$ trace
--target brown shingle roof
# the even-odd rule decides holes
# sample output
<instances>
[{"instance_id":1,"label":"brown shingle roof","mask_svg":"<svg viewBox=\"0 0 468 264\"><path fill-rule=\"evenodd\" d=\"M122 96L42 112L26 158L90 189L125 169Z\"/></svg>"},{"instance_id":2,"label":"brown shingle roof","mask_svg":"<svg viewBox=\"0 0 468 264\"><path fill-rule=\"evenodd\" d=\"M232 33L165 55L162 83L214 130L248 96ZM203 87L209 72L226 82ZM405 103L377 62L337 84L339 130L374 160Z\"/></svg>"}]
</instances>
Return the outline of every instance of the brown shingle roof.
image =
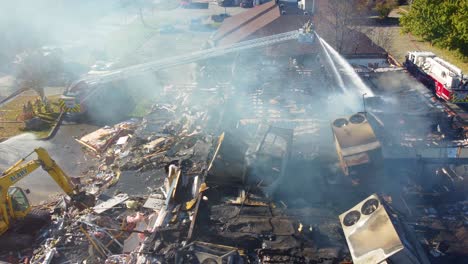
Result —
<instances>
[{"instance_id":1,"label":"brown shingle roof","mask_svg":"<svg viewBox=\"0 0 468 264\"><path fill-rule=\"evenodd\" d=\"M278 8L272 7L274 8L269 9L265 12L232 31L228 34L224 35L218 42L218 45L226 45L236 43L241 41L246 40L251 36L255 35L255 37L267 36L263 34L258 34L258 31L266 28L269 24L273 22L281 16ZM276 32L278 33L287 32L283 31L281 32Z\"/></svg>"},{"instance_id":2,"label":"brown shingle roof","mask_svg":"<svg viewBox=\"0 0 468 264\"><path fill-rule=\"evenodd\" d=\"M311 16L305 14L294 4L284 4L282 9L273 1L260 5L225 20L214 36L214 41L217 46L228 45L255 38L269 36L299 29L309 20L311 20ZM354 30L350 30L344 39L342 54L377 53L382 53L386 51L376 45L364 34ZM330 10L327 0L317 0L316 4L317 12L313 19L316 30L320 36L334 47L335 33L332 24L324 13ZM303 44L293 41L289 41L284 43L279 44L266 48L267 53L271 55L292 55L305 54L317 52L317 45ZM280 10L285 10L286 14L282 15Z\"/></svg>"},{"instance_id":3,"label":"brown shingle roof","mask_svg":"<svg viewBox=\"0 0 468 264\"><path fill-rule=\"evenodd\" d=\"M261 18L261 16L270 11L276 7L275 0L267 3L257 6L246 11L226 19L218 30L214 36L214 40L217 41L227 37L229 34L233 34L235 31L239 31L240 28L249 25L247 24L253 25L256 19Z\"/></svg>"},{"instance_id":4,"label":"brown shingle roof","mask_svg":"<svg viewBox=\"0 0 468 264\"><path fill-rule=\"evenodd\" d=\"M284 3L281 9L274 0L234 16L225 21L214 36L214 40L217 46L227 45L255 38L269 36L299 29L309 20L311 20L311 16L305 16L302 10L298 9L296 4L290 4ZM289 55L307 53L311 52L311 46L297 43L297 41L288 41L288 42L272 46L267 48L267 52L273 55L275 50L282 55L286 55L284 48L287 47ZM281 15L281 10L285 10L285 14ZM281 46L282 51L279 50Z\"/></svg>"}]
</instances>

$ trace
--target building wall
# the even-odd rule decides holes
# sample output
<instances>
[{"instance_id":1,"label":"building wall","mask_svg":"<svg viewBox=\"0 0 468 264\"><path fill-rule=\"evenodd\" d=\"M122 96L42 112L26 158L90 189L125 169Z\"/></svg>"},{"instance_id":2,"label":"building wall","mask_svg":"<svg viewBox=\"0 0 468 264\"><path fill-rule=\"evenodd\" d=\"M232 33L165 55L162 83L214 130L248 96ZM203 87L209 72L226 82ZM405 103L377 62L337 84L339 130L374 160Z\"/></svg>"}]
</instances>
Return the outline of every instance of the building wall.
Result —
<instances>
[{"instance_id":1,"label":"building wall","mask_svg":"<svg viewBox=\"0 0 468 264\"><path fill-rule=\"evenodd\" d=\"M354 65L358 65L366 67L375 68L386 67L390 66L387 59L385 58L347 58L347 60L350 64Z\"/></svg>"},{"instance_id":2,"label":"building wall","mask_svg":"<svg viewBox=\"0 0 468 264\"><path fill-rule=\"evenodd\" d=\"M299 0L298 5L299 8L305 11L306 11L310 14L314 14L315 10L315 0Z\"/></svg>"}]
</instances>

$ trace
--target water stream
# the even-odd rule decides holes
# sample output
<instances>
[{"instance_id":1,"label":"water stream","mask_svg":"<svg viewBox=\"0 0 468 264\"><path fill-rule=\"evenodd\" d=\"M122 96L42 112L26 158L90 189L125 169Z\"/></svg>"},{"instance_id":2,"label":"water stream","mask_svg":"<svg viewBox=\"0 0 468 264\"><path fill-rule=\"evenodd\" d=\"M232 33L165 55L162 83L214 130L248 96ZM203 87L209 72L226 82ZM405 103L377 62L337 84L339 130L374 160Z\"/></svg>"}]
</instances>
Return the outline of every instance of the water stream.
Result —
<instances>
[{"instance_id":1,"label":"water stream","mask_svg":"<svg viewBox=\"0 0 468 264\"><path fill-rule=\"evenodd\" d=\"M342 88L344 92L350 92L359 95L359 96L365 94L369 97L374 96L373 92L371 90L362 80L352 67L343 56L342 56L332 47L323 39L317 35L326 57L332 68L338 85Z\"/></svg>"},{"instance_id":2,"label":"water stream","mask_svg":"<svg viewBox=\"0 0 468 264\"><path fill-rule=\"evenodd\" d=\"M322 38L317 35L317 37L321 46L322 46L323 51L328 64L330 65L333 72L333 76L334 76L338 86L342 89L343 92L347 91L346 90L343 80L340 73L339 72L325 44L326 43Z\"/></svg>"}]
</instances>

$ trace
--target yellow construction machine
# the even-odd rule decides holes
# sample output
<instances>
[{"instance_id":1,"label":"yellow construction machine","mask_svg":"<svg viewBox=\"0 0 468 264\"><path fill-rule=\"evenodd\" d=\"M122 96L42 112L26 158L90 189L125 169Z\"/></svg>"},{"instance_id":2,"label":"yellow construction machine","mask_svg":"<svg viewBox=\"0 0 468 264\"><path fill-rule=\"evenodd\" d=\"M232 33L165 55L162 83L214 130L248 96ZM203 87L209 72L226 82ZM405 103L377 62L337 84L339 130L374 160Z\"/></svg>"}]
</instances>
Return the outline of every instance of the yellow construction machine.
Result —
<instances>
[{"instance_id":1,"label":"yellow construction machine","mask_svg":"<svg viewBox=\"0 0 468 264\"><path fill-rule=\"evenodd\" d=\"M25 157L3 172L0 176L0 243L2 247L6 245L11 246L16 246L27 245L32 239L32 234L36 231L50 219L50 213L44 211L32 209L25 193L29 190L23 191L21 188L12 186L40 167L46 171L68 196L78 205L84 207L92 206L94 202L94 197L79 191L79 186L73 183L70 177L58 166L45 149L41 148L37 148ZM37 153L37 159L31 160L26 162L26 160L32 153Z\"/></svg>"}]
</instances>

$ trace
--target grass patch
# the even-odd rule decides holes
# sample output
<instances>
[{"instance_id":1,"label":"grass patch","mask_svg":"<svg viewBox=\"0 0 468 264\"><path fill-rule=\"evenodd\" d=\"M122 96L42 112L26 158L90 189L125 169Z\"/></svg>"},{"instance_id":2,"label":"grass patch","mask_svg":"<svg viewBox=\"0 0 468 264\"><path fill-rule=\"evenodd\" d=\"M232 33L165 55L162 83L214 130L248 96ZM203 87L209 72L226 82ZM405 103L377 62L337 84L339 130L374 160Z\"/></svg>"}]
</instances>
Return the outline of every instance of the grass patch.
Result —
<instances>
[{"instance_id":1,"label":"grass patch","mask_svg":"<svg viewBox=\"0 0 468 264\"><path fill-rule=\"evenodd\" d=\"M141 118L147 115L149 111L149 110L154 103L154 100L153 100L149 98L139 98L135 101L139 103L137 103L133 111L129 114L130 117Z\"/></svg>"},{"instance_id":2,"label":"grass patch","mask_svg":"<svg viewBox=\"0 0 468 264\"><path fill-rule=\"evenodd\" d=\"M22 133L24 132L20 130L24 128L24 127L23 123L4 123L0 121L0 142L1 142L9 138Z\"/></svg>"},{"instance_id":3,"label":"grass patch","mask_svg":"<svg viewBox=\"0 0 468 264\"><path fill-rule=\"evenodd\" d=\"M410 8L410 6L408 5L402 5L397 8L401 9L403 12L407 11L405 12L409 12Z\"/></svg>"},{"instance_id":4,"label":"grass patch","mask_svg":"<svg viewBox=\"0 0 468 264\"><path fill-rule=\"evenodd\" d=\"M402 33L402 29L399 25L399 20L394 26L385 26L385 30L389 30L391 33L391 44L387 51L392 55L400 62L404 62L406 53L409 51L429 51L434 53L438 56L444 59L460 68L464 73L468 73L468 57L462 55L458 52L445 49L434 46L429 43L429 42L421 40L421 39L410 34ZM403 5L399 6L397 11L399 14L403 14L409 11L410 7L409 5ZM399 19L398 17L394 17L394 19ZM372 39L372 36L369 37Z\"/></svg>"},{"instance_id":5,"label":"grass patch","mask_svg":"<svg viewBox=\"0 0 468 264\"><path fill-rule=\"evenodd\" d=\"M430 43L420 40L415 37L408 34L401 33L400 27L395 27L393 34L393 43L389 49L389 53L393 55L398 61L402 62L405 60L405 56L408 51L420 50L425 51L430 51L434 53L438 56L444 59L460 68L464 73L468 73L468 57L461 57L458 52L440 48L432 45Z\"/></svg>"},{"instance_id":6,"label":"grass patch","mask_svg":"<svg viewBox=\"0 0 468 264\"><path fill-rule=\"evenodd\" d=\"M38 97L37 93L33 91L26 91L8 103L0 107L0 139L4 139L20 134L24 132L31 132L24 130L24 124L19 118L22 113L23 105L27 104L30 100L32 104ZM47 98L51 103L51 107L54 113L41 114L46 119L51 121L55 121L59 114L58 100L61 96L52 96ZM43 137L47 136L53 124L51 124L50 128L43 131L33 132L39 137Z\"/></svg>"},{"instance_id":7,"label":"grass patch","mask_svg":"<svg viewBox=\"0 0 468 264\"><path fill-rule=\"evenodd\" d=\"M17 121L17 119L21 114L23 105L27 104L28 101L34 102L35 99L39 97L34 91L27 91L25 92L6 104L0 107L0 121Z\"/></svg>"}]
</instances>

